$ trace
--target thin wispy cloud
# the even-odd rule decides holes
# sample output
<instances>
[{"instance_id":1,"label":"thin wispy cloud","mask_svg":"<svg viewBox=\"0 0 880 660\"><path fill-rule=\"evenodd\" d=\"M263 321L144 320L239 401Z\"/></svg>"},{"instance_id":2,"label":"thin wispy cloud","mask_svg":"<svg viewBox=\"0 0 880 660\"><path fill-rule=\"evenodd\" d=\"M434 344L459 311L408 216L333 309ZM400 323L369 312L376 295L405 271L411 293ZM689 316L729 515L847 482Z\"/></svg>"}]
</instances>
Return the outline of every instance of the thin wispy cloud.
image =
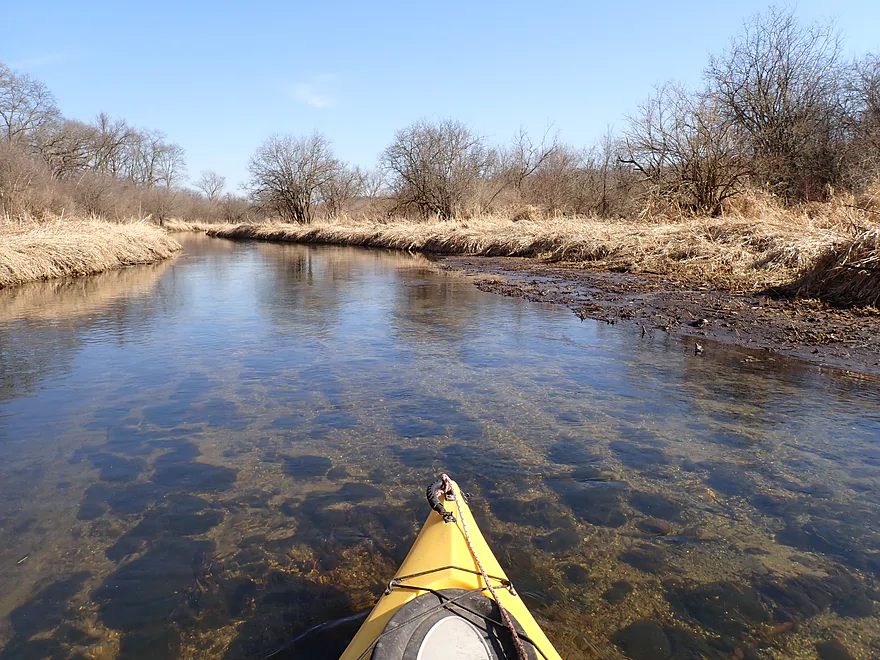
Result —
<instances>
[{"instance_id":1,"label":"thin wispy cloud","mask_svg":"<svg viewBox=\"0 0 880 660\"><path fill-rule=\"evenodd\" d=\"M320 109L326 108L336 104L337 101L332 94L332 89L339 76L335 74L320 74L312 77L306 81L296 83L293 87L293 97L299 102L312 107Z\"/></svg>"},{"instance_id":2,"label":"thin wispy cloud","mask_svg":"<svg viewBox=\"0 0 880 660\"><path fill-rule=\"evenodd\" d=\"M328 95L320 93L313 84L301 83L295 86L295 96L297 100L301 102L316 108L324 108L333 105L335 101Z\"/></svg>"}]
</instances>

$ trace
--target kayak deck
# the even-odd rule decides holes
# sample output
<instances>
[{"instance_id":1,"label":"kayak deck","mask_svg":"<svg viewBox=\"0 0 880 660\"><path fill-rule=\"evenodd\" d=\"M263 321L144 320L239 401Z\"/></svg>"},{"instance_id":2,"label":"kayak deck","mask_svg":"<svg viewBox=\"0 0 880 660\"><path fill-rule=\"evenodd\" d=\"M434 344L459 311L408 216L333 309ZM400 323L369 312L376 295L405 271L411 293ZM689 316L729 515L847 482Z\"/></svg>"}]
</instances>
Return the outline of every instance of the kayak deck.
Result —
<instances>
[{"instance_id":1,"label":"kayak deck","mask_svg":"<svg viewBox=\"0 0 880 660\"><path fill-rule=\"evenodd\" d=\"M374 645L395 613L412 600L423 594L449 589L480 590L492 598L474 555L478 556L488 576L498 601L522 627L526 647L534 645L538 651L537 656L553 660L562 660L513 587L480 531L464 498L459 494L451 510L458 514L453 521L432 510L410 551L398 570L385 593L379 600L339 660L359 660L372 657ZM455 482L451 482L455 493L461 493ZM469 536L474 553L469 548L467 536Z\"/></svg>"}]
</instances>

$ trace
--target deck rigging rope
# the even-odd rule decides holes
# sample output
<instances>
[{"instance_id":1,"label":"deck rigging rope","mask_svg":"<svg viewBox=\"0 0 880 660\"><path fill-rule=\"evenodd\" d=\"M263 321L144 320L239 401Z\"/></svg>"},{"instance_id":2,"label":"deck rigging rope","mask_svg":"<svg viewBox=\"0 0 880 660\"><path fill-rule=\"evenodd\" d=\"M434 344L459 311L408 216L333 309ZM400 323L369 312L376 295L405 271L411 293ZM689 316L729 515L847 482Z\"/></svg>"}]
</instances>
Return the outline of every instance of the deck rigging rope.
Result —
<instances>
[{"instance_id":1,"label":"deck rigging rope","mask_svg":"<svg viewBox=\"0 0 880 660\"><path fill-rule=\"evenodd\" d=\"M438 490L444 495L447 501L451 499L456 503L462 530L470 552L478 567L485 584L496 603L506 627L510 631L519 660L529 660L527 653L513 622L509 614L499 599L487 573L472 543L461 504L461 494L454 491L450 477L444 473L441 477L442 484ZM454 517L451 521L444 519L448 522L454 522Z\"/></svg>"}]
</instances>

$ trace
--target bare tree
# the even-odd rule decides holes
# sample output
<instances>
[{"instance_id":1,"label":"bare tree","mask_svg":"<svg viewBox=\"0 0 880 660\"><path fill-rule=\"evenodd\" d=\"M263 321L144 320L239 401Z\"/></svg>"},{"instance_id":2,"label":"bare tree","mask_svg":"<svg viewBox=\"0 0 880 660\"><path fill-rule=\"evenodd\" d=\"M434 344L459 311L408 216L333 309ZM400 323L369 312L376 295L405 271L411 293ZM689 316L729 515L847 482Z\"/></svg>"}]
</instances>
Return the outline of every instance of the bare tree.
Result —
<instances>
[{"instance_id":1,"label":"bare tree","mask_svg":"<svg viewBox=\"0 0 880 660\"><path fill-rule=\"evenodd\" d=\"M95 120L96 134L91 167L97 171L108 174L114 177L122 177L126 167L128 145L134 137L135 131L123 120L112 120L110 116L102 112Z\"/></svg>"},{"instance_id":2,"label":"bare tree","mask_svg":"<svg viewBox=\"0 0 880 660\"><path fill-rule=\"evenodd\" d=\"M370 202L374 202L381 196L386 185L386 180L384 172L380 169L371 169L362 171L362 193Z\"/></svg>"},{"instance_id":3,"label":"bare tree","mask_svg":"<svg viewBox=\"0 0 880 660\"><path fill-rule=\"evenodd\" d=\"M0 62L0 138L10 143L19 143L35 133L42 127L58 118L60 115L53 96L45 85L27 75L16 73Z\"/></svg>"},{"instance_id":4,"label":"bare tree","mask_svg":"<svg viewBox=\"0 0 880 660\"><path fill-rule=\"evenodd\" d=\"M338 163L335 169L332 173L319 188L320 197L324 204L327 217L336 218L341 214L347 204L360 194L364 188L365 174L358 168L349 166L343 163Z\"/></svg>"},{"instance_id":5,"label":"bare tree","mask_svg":"<svg viewBox=\"0 0 880 660\"><path fill-rule=\"evenodd\" d=\"M226 184L226 178L214 171L210 170L206 171L202 171L199 179L193 184L196 188L205 194L209 201L213 201L219 198Z\"/></svg>"},{"instance_id":6,"label":"bare tree","mask_svg":"<svg viewBox=\"0 0 880 660\"><path fill-rule=\"evenodd\" d=\"M185 151L181 146L174 143L162 143L158 146L157 153L157 160L156 181L164 186L168 191L185 177L186 170Z\"/></svg>"},{"instance_id":7,"label":"bare tree","mask_svg":"<svg viewBox=\"0 0 880 660\"><path fill-rule=\"evenodd\" d=\"M492 161L490 150L485 146L483 138L476 135L463 123L451 120L445 120L436 124L420 121L403 130L398 131L393 142L382 154L381 163L390 176L390 183L397 200L397 209L415 209L424 219L434 215L441 219L449 219L463 212L466 204L474 201L477 184L488 171Z\"/></svg>"},{"instance_id":8,"label":"bare tree","mask_svg":"<svg viewBox=\"0 0 880 660\"><path fill-rule=\"evenodd\" d=\"M63 179L69 178L88 170L92 164L97 134L95 127L80 121L64 119L52 122L38 132L35 142L36 149L48 166L54 178Z\"/></svg>"},{"instance_id":9,"label":"bare tree","mask_svg":"<svg viewBox=\"0 0 880 660\"><path fill-rule=\"evenodd\" d=\"M560 147L557 134L550 136L550 127L545 132L540 143L535 144L524 129L520 128L508 147L501 150L499 154L499 167L505 178L518 192L527 177L531 175L556 153Z\"/></svg>"},{"instance_id":10,"label":"bare tree","mask_svg":"<svg viewBox=\"0 0 880 660\"><path fill-rule=\"evenodd\" d=\"M619 192L624 185L630 181L625 172L621 169L622 151L622 144L615 136L610 125L601 139L598 149L597 169L599 174L599 185L600 191L597 212L600 217L611 217L614 204L615 193Z\"/></svg>"},{"instance_id":11,"label":"bare tree","mask_svg":"<svg viewBox=\"0 0 880 660\"><path fill-rule=\"evenodd\" d=\"M745 23L743 33L732 41L730 49L720 57L712 57L705 75L720 112L742 132L741 149L752 160L758 183L791 200L816 198L821 195L825 185L835 182L842 140L841 91L841 45L839 36L832 26L816 24L804 27L797 20L792 9L771 8L766 14L754 16Z\"/></svg>"},{"instance_id":12,"label":"bare tree","mask_svg":"<svg viewBox=\"0 0 880 660\"><path fill-rule=\"evenodd\" d=\"M737 150L734 122L720 114L712 97L690 93L679 85L666 84L658 87L654 96L640 106L639 112L629 118L629 129L624 133L625 155L622 160L642 173L653 195L680 208L713 215L720 213L725 200L739 193L751 171Z\"/></svg>"},{"instance_id":13,"label":"bare tree","mask_svg":"<svg viewBox=\"0 0 880 660\"><path fill-rule=\"evenodd\" d=\"M267 139L256 151L249 163L251 198L260 206L276 214L286 221L307 223L312 221L314 205L319 201L319 191L334 175L338 168L338 163L333 155L329 141L322 135L315 133L302 139L287 135L274 135Z\"/></svg>"},{"instance_id":14,"label":"bare tree","mask_svg":"<svg viewBox=\"0 0 880 660\"><path fill-rule=\"evenodd\" d=\"M123 166L124 170L124 177L135 184L151 187L159 183L159 171L165 136L163 132L151 130L130 130L125 145Z\"/></svg>"},{"instance_id":15,"label":"bare tree","mask_svg":"<svg viewBox=\"0 0 880 660\"><path fill-rule=\"evenodd\" d=\"M870 54L857 62L853 68L850 83L853 105L853 119L852 142L849 158L849 179L854 188L862 190L880 177L880 54Z\"/></svg>"}]
</instances>

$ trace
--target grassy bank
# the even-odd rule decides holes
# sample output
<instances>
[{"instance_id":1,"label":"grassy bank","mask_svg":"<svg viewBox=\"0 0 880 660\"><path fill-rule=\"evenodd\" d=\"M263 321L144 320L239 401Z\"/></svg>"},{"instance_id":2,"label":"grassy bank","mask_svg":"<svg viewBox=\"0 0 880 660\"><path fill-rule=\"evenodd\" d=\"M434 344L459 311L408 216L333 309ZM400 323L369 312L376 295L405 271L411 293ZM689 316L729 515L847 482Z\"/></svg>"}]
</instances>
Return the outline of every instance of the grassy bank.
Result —
<instances>
[{"instance_id":1,"label":"grassy bank","mask_svg":"<svg viewBox=\"0 0 880 660\"><path fill-rule=\"evenodd\" d=\"M772 287L792 286L803 295L826 297L847 304L877 305L880 301L880 249L877 226L854 210L825 208L799 212L769 212L759 219L746 217L675 220L610 220L587 218L567 218L516 222L502 218L423 223L400 221L386 223L346 220L299 225L281 224L255 224L194 226L216 237L376 247L446 254L528 257L580 267L623 272L658 274L685 282L735 290L759 290Z\"/></svg>"},{"instance_id":2,"label":"grassy bank","mask_svg":"<svg viewBox=\"0 0 880 660\"><path fill-rule=\"evenodd\" d=\"M47 223L0 223L0 288L16 285L26 282L61 277L86 275L137 264L153 263L168 258L180 249L180 245L159 228L145 223L116 224L97 221L68 221Z\"/></svg>"}]
</instances>

